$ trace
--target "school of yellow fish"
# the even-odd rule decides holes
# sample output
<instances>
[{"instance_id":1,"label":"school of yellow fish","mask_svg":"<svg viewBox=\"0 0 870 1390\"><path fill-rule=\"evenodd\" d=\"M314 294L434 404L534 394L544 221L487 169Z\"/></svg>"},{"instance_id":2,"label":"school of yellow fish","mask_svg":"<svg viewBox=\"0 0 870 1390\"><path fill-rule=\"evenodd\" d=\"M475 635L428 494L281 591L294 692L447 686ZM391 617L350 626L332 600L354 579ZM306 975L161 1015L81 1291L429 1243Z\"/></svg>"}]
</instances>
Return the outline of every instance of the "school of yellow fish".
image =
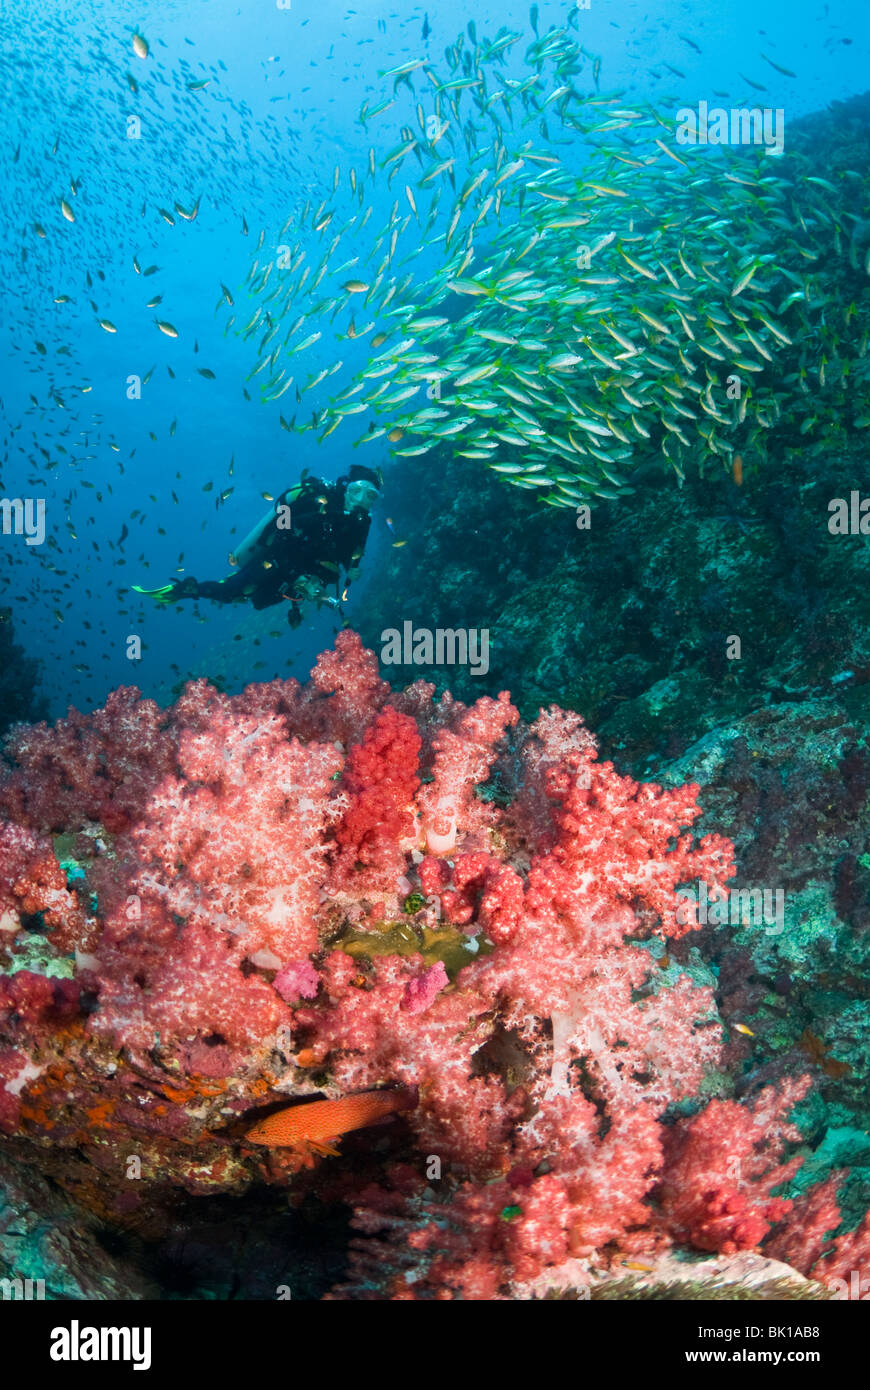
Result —
<instances>
[{"instance_id":1,"label":"school of yellow fish","mask_svg":"<svg viewBox=\"0 0 870 1390\"><path fill-rule=\"evenodd\" d=\"M760 144L717 148L677 143L675 112L633 107L599 90L600 63L566 27L535 35L524 56L525 77L510 77L505 65L523 36L507 29L480 39L473 21L446 52L444 70L421 58L384 72L385 96L359 111L364 131L407 110L394 147L379 155L372 145L363 169L335 167L332 195L283 225L271 259L255 259L246 286L251 311L236 331L256 340L262 399L276 401L295 385L297 401L342 370L341 359L301 380L298 365L333 323L336 341L366 340L372 352L347 385L293 429L317 429L325 440L351 415L370 416L360 444L386 438L399 457L418 456L445 444L561 508L631 492L634 471L658 459L683 479L687 467L714 464L738 477L763 460L771 430L797 435L803 448L823 443L843 420L865 429L870 322L870 229L859 213L868 198L868 174L840 166L817 171L799 149L778 157ZM387 190L395 196L387 223L367 233L374 206Z\"/></svg>"}]
</instances>

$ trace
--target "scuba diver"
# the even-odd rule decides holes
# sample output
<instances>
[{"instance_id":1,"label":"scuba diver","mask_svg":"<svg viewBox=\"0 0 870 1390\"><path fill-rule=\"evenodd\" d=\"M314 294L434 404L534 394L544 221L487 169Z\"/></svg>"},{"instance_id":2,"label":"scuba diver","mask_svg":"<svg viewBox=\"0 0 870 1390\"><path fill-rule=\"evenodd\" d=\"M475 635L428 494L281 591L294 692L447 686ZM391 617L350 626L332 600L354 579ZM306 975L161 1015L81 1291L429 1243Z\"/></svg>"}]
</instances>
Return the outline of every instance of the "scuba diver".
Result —
<instances>
[{"instance_id":1,"label":"scuba diver","mask_svg":"<svg viewBox=\"0 0 870 1390\"><path fill-rule=\"evenodd\" d=\"M354 464L348 474L331 483L303 473L298 484L281 495L229 559L238 567L224 579L200 581L188 576L151 591L134 585L135 591L152 597L160 606L189 598L209 598L223 603L249 598L257 610L288 601L288 622L293 629L302 623L301 604L310 601L340 609L363 553L371 522L371 511L383 486L379 472ZM334 598L327 590L335 585Z\"/></svg>"}]
</instances>

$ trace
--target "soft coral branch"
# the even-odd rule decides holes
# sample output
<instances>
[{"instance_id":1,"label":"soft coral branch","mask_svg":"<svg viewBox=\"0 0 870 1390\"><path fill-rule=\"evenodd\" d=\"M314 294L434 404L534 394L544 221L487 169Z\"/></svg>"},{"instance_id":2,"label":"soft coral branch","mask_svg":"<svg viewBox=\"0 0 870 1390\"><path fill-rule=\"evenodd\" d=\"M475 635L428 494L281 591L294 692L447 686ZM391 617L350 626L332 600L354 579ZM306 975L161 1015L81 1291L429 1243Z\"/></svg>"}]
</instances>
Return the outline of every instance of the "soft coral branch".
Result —
<instances>
[{"instance_id":1,"label":"soft coral branch","mask_svg":"<svg viewBox=\"0 0 870 1390\"><path fill-rule=\"evenodd\" d=\"M0 990L0 1123L19 1136L86 1155L105 1188L117 1161L116 1211L135 1206L120 1158L146 1143L164 1182L191 1190L240 1190L253 1175L286 1183L301 1165L248 1157L227 1125L266 1099L416 1086L420 1103L395 1126L419 1171L380 1200L368 1188L358 1222L382 1239L391 1297L506 1297L569 1261L658 1248L672 1240L715 1251L755 1247L776 1223L778 1246L830 1277L864 1255L865 1229L820 1248L834 1198L793 1210L774 1193L795 1171L788 1116L806 1083L763 1092L750 1104L712 1100L692 1118L675 1120L671 1106L698 1097L705 1075L721 1061L721 1034L712 989L659 966L647 940L683 937L677 888L699 878L715 889L734 871L731 844L713 835L693 842L699 790L638 784L597 760L594 741L577 716L551 708L525 729L506 694L465 708L421 683L393 697L355 633L343 632L304 685L278 680L228 697L198 680L165 712L132 691L117 691L104 710L17 732L8 750L15 760L0 780L0 939L11 962L34 918L65 982L23 970ZM86 877L80 891L68 887L48 832L76 835ZM96 899L83 941L85 894Z\"/></svg>"}]
</instances>

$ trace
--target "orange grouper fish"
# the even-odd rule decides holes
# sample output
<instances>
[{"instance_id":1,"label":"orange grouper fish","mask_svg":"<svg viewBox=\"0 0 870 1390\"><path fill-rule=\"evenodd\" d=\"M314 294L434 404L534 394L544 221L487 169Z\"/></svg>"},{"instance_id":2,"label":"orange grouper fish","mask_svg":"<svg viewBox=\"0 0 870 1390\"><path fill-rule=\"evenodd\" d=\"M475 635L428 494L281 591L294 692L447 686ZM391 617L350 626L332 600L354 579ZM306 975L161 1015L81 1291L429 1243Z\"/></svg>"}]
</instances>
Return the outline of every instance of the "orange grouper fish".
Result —
<instances>
[{"instance_id":1,"label":"orange grouper fish","mask_svg":"<svg viewBox=\"0 0 870 1390\"><path fill-rule=\"evenodd\" d=\"M257 1122L246 1133L246 1141L272 1148L291 1148L303 1153L311 1150L335 1155L336 1151L328 1142L348 1132L371 1125L388 1115L415 1107L419 1100L416 1086L356 1093L335 1099L321 1099L286 1107Z\"/></svg>"}]
</instances>

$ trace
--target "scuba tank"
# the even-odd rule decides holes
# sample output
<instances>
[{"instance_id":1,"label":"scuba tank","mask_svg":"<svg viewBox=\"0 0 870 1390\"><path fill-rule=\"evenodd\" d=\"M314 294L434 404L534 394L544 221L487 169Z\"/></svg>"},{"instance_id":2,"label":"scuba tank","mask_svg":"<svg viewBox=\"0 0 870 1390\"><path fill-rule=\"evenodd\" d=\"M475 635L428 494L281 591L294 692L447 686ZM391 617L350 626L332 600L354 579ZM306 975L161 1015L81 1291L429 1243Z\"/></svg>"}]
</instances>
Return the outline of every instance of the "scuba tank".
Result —
<instances>
[{"instance_id":1,"label":"scuba tank","mask_svg":"<svg viewBox=\"0 0 870 1390\"><path fill-rule=\"evenodd\" d=\"M253 528L239 545L235 547L234 552L238 566L242 567L254 557L266 532L274 525L277 514L277 507L283 505L290 505L297 500L302 491L303 486L301 482L286 492L279 498L277 503Z\"/></svg>"}]
</instances>

